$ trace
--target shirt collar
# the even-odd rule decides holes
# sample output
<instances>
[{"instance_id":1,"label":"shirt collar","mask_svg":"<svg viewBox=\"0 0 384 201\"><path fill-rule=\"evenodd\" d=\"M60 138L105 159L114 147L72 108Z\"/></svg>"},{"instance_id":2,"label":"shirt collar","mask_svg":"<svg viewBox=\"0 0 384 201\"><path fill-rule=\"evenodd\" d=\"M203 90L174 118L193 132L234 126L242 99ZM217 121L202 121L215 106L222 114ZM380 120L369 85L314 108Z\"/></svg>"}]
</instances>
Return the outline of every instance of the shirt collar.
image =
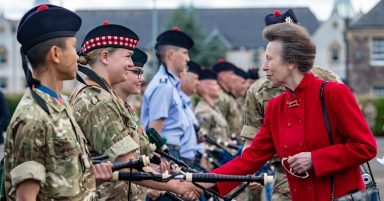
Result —
<instances>
[{"instance_id":1,"label":"shirt collar","mask_svg":"<svg viewBox=\"0 0 384 201\"><path fill-rule=\"evenodd\" d=\"M39 88L33 88L33 89L47 104L48 105L58 112L62 112L65 108L64 100L62 98L58 99L55 98L49 94ZM61 97L60 95L59 97Z\"/></svg>"},{"instance_id":2,"label":"shirt collar","mask_svg":"<svg viewBox=\"0 0 384 201\"><path fill-rule=\"evenodd\" d=\"M162 74L167 75L173 85L178 89L180 89L180 81L179 77L172 73L171 71L167 70L165 65L163 64L160 65L160 70L159 70Z\"/></svg>"}]
</instances>

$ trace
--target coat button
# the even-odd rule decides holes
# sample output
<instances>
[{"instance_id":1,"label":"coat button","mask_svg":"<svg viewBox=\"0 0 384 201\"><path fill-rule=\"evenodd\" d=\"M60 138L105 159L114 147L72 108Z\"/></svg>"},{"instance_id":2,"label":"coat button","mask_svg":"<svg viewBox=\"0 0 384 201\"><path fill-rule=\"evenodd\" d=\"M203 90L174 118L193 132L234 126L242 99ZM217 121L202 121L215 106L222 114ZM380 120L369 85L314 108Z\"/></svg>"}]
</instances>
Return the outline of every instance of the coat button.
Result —
<instances>
[{"instance_id":1,"label":"coat button","mask_svg":"<svg viewBox=\"0 0 384 201\"><path fill-rule=\"evenodd\" d=\"M283 149L287 149L287 145L285 145L284 144Z\"/></svg>"},{"instance_id":2,"label":"coat button","mask_svg":"<svg viewBox=\"0 0 384 201\"><path fill-rule=\"evenodd\" d=\"M291 126L291 123L289 121L288 123L288 128L292 127Z\"/></svg>"},{"instance_id":3,"label":"coat button","mask_svg":"<svg viewBox=\"0 0 384 201\"><path fill-rule=\"evenodd\" d=\"M313 189L309 186L308 189L310 191Z\"/></svg>"},{"instance_id":4,"label":"coat button","mask_svg":"<svg viewBox=\"0 0 384 201\"><path fill-rule=\"evenodd\" d=\"M300 118L299 123L300 124L302 124L302 120Z\"/></svg>"},{"instance_id":5,"label":"coat button","mask_svg":"<svg viewBox=\"0 0 384 201\"><path fill-rule=\"evenodd\" d=\"M303 143L301 141L299 144L300 147L303 147Z\"/></svg>"}]
</instances>

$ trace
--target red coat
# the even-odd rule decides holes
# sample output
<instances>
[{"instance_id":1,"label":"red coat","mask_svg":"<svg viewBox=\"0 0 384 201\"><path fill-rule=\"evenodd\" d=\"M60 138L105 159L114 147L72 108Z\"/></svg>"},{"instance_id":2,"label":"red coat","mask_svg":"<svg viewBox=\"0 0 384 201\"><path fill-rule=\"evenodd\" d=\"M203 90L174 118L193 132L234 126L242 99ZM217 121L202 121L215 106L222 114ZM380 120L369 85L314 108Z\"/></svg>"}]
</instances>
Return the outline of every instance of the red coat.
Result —
<instances>
[{"instance_id":1,"label":"red coat","mask_svg":"<svg viewBox=\"0 0 384 201\"><path fill-rule=\"evenodd\" d=\"M242 156L234 159L223 166L212 171L213 173L242 175L254 173L270 158L277 152L279 158L291 156L301 152L311 152L313 168L309 173L309 178L305 179L296 178L287 173L288 180L291 191L292 201L330 201L330 175L335 175L335 197L341 196L354 189L364 189L365 187L361 177L359 165L375 157L377 153L376 141L371 133L352 93L346 85L333 82L326 83L325 92L325 99L335 144L331 146L329 141L323 116L320 98L320 89L323 81L317 78L310 72L303 79L295 90L293 95L289 90L275 98L271 99L267 107L263 125L250 146L243 152ZM239 183L218 182L217 186L221 194L226 194ZM288 108L288 102L298 100L298 106Z\"/></svg>"}]
</instances>

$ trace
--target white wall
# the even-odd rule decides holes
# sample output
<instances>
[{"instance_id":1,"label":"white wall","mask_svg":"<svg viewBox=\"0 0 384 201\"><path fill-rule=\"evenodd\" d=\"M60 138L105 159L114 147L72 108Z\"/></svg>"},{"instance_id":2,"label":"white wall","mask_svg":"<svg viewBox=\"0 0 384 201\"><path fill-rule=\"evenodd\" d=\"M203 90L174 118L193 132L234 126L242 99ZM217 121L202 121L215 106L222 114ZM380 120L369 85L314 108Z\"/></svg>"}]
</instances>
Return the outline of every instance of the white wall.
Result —
<instances>
[{"instance_id":1,"label":"white wall","mask_svg":"<svg viewBox=\"0 0 384 201\"><path fill-rule=\"evenodd\" d=\"M326 68L331 70L338 74L342 79L345 78L346 60L346 47L344 39L345 23L344 19L337 14L338 13L333 13L329 19L321 24L312 37L316 44L317 52L315 62L315 66ZM339 55L339 63L333 63L331 59L331 46L337 44L338 44L340 48Z\"/></svg>"}]
</instances>

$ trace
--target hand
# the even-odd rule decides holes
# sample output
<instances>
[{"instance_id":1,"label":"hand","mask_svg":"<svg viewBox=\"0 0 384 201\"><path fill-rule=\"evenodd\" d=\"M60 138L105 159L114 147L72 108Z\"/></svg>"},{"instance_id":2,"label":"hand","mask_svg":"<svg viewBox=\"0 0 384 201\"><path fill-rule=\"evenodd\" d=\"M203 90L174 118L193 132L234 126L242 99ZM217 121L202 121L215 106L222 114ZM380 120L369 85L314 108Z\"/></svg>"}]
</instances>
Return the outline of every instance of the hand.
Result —
<instances>
[{"instance_id":1,"label":"hand","mask_svg":"<svg viewBox=\"0 0 384 201\"><path fill-rule=\"evenodd\" d=\"M171 163L165 159L162 158L161 160L160 167L161 173L165 173L163 172L168 171L170 173L172 173L174 170L175 169L173 165L171 165Z\"/></svg>"},{"instance_id":2,"label":"hand","mask_svg":"<svg viewBox=\"0 0 384 201\"><path fill-rule=\"evenodd\" d=\"M253 182L249 184L248 188L252 190L262 190L263 186L264 185L260 185L262 184L255 182Z\"/></svg>"},{"instance_id":3,"label":"hand","mask_svg":"<svg viewBox=\"0 0 384 201\"><path fill-rule=\"evenodd\" d=\"M98 180L104 181L109 180L111 179L113 175L112 168L112 163L109 161L94 165L93 166L93 171L96 178Z\"/></svg>"},{"instance_id":4,"label":"hand","mask_svg":"<svg viewBox=\"0 0 384 201\"><path fill-rule=\"evenodd\" d=\"M303 174L303 173L307 172L313 168L313 165L311 156L311 152L302 152L288 158L288 161L287 161L292 169L293 173Z\"/></svg>"},{"instance_id":5,"label":"hand","mask_svg":"<svg viewBox=\"0 0 384 201\"><path fill-rule=\"evenodd\" d=\"M182 199L185 200L192 201L197 200L198 196L193 192L189 192L185 193L183 196L182 194Z\"/></svg>"},{"instance_id":6,"label":"hand","mask_svg":"<svg viewBox=\"0 0 384 201\"><path fill-rule=\"evenodd\" d=\"M174 181L173 186L174 184L174 193L184 196L187 192L188 193L192 192L197 195L201 195L203 192L203 190L197 187L191 183L190 182L178 181Z\"/></svg>"},{"instance_id":7,"label":"hand","mask_svg":"<svg viewBox=\"0 0 384 201\"><path fill-rule=\"evenodd\" d=\"M149 189L148 187L147 192L147 196L153 200L159 199L158 198L160 195L160 191L152 189Z\"/></svg>"}]
</instances>

